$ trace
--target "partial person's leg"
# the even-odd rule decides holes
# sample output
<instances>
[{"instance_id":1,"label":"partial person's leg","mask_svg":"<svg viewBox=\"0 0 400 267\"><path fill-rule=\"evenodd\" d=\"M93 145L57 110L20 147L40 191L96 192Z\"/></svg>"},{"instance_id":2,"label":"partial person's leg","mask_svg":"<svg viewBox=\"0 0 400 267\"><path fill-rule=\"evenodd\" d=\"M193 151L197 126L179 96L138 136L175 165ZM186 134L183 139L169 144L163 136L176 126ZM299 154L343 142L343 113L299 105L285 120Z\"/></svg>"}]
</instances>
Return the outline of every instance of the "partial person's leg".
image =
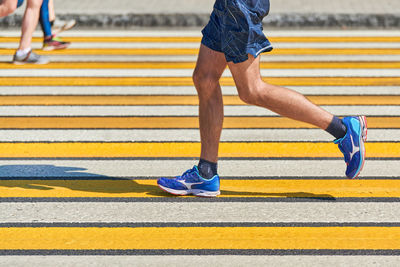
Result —
<instances>
[{"instance_id":1,"label":"partial person's leg","mask_svg":"<svg viewBox=\"0 0 400 267\"><path fill-rule=\"evenodd\" d=\"M229 62L228 64L234 79L241 100L246 103L263 107L273 111L283 116L314 125L322 129L326 130L333 118L333 115L312 103L301 94L289 89L265 83L261 77L259 66L260 57L255 58L249 54L249 59L244 62L236 64Z\"/></svg>"},{"instance_id":2,"label":"partial person's leg","mask_svg":"<svg viewBox=\"0 0 400 267\"><path fill-rule=\"evenodd\" d=\"M54 2L53 0L49 0L48 10L49 12L49 19L51 23L54 22L55 18L56 18L55 13L54 6Z\"/></svg>"},{"instance_id":3,"label":"partial person's leg","mask_svg":"<svg viewBox=\"0 0 400 267\"><path fill-rule=\"evenodd\" d=\"M30 49L31 45L32 36L35 29L38 23L40 7L42 3L42 0L28 0L22 23L22 31L20 43L18 49L19 50L23 50Z\"/></svg>"},{"instance_id":4,"label":"partial person's leg","mask_svg":"<svg viewBox=\"0 0 400 267\"><path fill-rule=\"evenodd\" d=\"M54 1L53 0L49 0L49 6L48 4L49 14L49 18L52 29L54 35L57 35L63 31L69 30L70 29L75 26L76 22L76 20L72 19L65 21L66 20L61 20L56 18L54 3Z\"/></svg>"},{"instance_id":5,"label":"partial person's leg","mask_svg":"<svg viewBox=\"0 0 400 267\"><path fill-rule=\"evenodd\" d=\"M67 48L70 44L69 42L65 42L60 38L52 34L52 27L49 18L49 0L43 0L43 2L40 9L40 15L39 19L43 33L44 37L43 48L43 50L48 51L63 49Z\"/></svg>"},{"instance_id":6,"label":"partial person's leg","mask_svg":"<svg viewBox=\"0 0 400 267\"><path fill-rule=\"evenodd\" d=\"M10 14L11 14L16 10L18 1L16 0L3 0L0 4L0 17L4 17L9 15Z\"/></svg>"},{"instance_id":7,"label":"partial person's leg","mask_svg":"<svg viewBox=\"0 0 400 267\"><path fill-rule=\"evenodd\" d=\"M50 38L52 37L51 26L49 18L49 0L43 0L40 10L40 14L39 19L40 23L43 33L45 40L46 38Z\"/></svg>"},{"instance_id":8,"label":"partial person's leg","mask_svg":"<svg viewBox=\"0 0 400 267\"><path fill-rule=\"evenodd\" d=\"M21 36L19 47L14 56L13 61L14 64L23 64L27 63L40 64L45 64L49 62L48 58L44 56L38 55L32 52L31 46L32 36L38 22L39 16L40 7L42 3L42 0L28 0L22 23Z\"/></svg>"},{"instance_id":9,"label":"partial person's leg","mask_svg":"<svg viewBox=\"0 0 400 267\"><path fill-rule=\"evenodd\" d=\"M40 8L40 15L39 19L41 28L42 26L43 36L43 50L48 51L67 48L70 44L69 42L65 42L58 37L52 34L51 24L49 18L50 14L49 13L49 0L43 0L42 6Z\"/></svg>"}]
</instances>

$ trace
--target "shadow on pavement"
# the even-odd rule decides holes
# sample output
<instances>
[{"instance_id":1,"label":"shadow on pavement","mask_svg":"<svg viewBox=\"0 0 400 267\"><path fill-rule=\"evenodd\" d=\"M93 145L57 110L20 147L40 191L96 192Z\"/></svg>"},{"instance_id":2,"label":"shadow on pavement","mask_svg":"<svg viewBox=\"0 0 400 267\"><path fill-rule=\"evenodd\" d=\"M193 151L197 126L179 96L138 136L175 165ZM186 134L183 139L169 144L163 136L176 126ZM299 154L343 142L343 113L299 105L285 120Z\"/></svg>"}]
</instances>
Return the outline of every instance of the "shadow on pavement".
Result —
<instances>
[{"instance_id":1,"label":"shadow on pavement","mask_svg":"<svg viewBox=\"0 0 400 267\"><path fill-rule=\"evenodd\" d=\"M174 197L158 188L154 180L154 185L145 184L141 184L139 180L132 180L127 178L113 177L92 173L85 172L86 168L76 167L70 167L50 165L4 165L0 167L0 187L17 187L26 189L45 190L52 190L57 187L63 187L72 190L99 193L145 193L150 196ZM317 194L305 192L285 192L279 193L236 191L221 190L222 195L233 197L274 197L307 199L332 201L336 198L327 194Z\"/></svg>"}]
</instances>

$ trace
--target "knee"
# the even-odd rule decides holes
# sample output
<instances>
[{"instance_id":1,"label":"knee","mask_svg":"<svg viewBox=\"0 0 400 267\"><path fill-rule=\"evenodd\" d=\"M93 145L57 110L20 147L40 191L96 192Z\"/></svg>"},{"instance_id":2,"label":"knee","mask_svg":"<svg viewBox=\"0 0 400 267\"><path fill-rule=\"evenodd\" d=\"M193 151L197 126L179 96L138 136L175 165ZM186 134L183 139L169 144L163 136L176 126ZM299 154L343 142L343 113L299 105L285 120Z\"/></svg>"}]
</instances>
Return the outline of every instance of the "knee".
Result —
<instances>
[{"instance_id":1,"label":"knee","mask_svg":"<svg viewBox=\"0 0 400 267\"><path fill-rule=\"evenodd\" d=\"M3 1L2 6L2 11L0 15L0 17L7 16L11 14L16 10L17 6L17 1Z\"/></svg>"},{"instance_id":2,"label":"knee","mask_svg":"<svg viewBox=\"0 0 400 267\"><path fill-rule=\"evenodd\" d=\"M195 70L192 77L193 82L199 95L199 96L206 97L211 97L213 94L213 92L218 90L219 88L219 78L218 76L213 74L214 73L200 71L196 69Z\"/></svg>"},{"instance_id":3,"label":"knee","mask_svg":"<svg viewBox=\"0 0 400 267\"><path fill-rule=\"evenodd\" d=\"M243 87L238 88L239 98L245 103L251 105L257 105L259 104L261 95L258 88L257 87L245 86L241 86Z\"/></svg>"}]
</instances>

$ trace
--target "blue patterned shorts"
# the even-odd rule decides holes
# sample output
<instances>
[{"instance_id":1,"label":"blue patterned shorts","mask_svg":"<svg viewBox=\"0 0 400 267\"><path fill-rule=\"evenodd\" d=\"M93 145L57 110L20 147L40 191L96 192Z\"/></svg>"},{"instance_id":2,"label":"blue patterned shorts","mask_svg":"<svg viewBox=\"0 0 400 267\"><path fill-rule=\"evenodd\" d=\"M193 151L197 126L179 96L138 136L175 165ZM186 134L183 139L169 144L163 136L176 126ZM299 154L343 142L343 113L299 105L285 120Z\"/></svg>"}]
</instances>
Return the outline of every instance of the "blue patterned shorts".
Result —
<instances>
[{"instance_id":1,"label":"blue patterned shorts","mask_svg":"<svg viewBox=\"0 0 400 267\"><path fill-rule=\"evenodd\" d=\"M248 53L256 57L263 52L268 52L272 50L271 44L263 33L262 23L262 19L268 14L270 5L269 0L216 0L209 22L202 31L203 37L201 43L213 50L224 53L227 61L232 61L235 63L245 62L248 58Z\"/></svg>"}]
</instances>

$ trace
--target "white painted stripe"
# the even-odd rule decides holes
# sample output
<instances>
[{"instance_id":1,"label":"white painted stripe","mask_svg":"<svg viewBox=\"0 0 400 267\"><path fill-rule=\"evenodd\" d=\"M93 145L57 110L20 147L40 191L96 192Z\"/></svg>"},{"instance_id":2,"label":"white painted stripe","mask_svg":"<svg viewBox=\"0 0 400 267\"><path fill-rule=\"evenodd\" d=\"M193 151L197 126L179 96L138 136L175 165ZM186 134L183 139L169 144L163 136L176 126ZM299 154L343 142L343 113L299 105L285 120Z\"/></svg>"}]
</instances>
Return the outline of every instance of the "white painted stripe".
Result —
<instances>
[{"instance_id":1,"label":"white painted stripe","mask_svg":"<svg viewBox=\"0 0 400 267\"><path fill-rule=\"evenodd\" d=\"M32 266L53 267L55 262L62 266L86 267L91 266L131 266L133 262L135 266L213 266L230 267L253 266L269 266L292 267L296 262L296 266L346 266L350 267L367 266L397 266L400 260L400 256L295 256L259 256L249 255L233 256L229 255L217 256L198 255L192 256L171 256L167 255L157 256L101 256L98 255L94 256L1 256L5 266Z\"/></svg>"},{"instance_id":2,"label":"white painted stripe","mask_svg":"<svg viewBox=\"0 0 400 267\"><path fill-rule=\"evenodd\" d=\"M369 29L367 30L265 30L264 32L267 36L282 37L288 36L293 37L303 37L305 36L316 37L364 37L362 36L369 37L393 37L400 36L400 32L398 29L388 30L377 30Z\"/></svg>"},{"instance_id":3,"label":"white painted stripe","mask_svg":"<svg viewBox=\"0 0 400 267\"><path fill-rule=\"evenodd\" d=\"M199 129L156 129L114 130L84 130L74 129L66 130L62 130L0 130L0 140L3 142L67 142L71 141L76 142L131 142L154 141L160 142L175 141L200 142ZM333 137L326 132L319 129L224 129L222 132L221 141L226 142L244 141L251 142L255 142L260 141L265 142L272 141L276 142L297 141L332 141ZM400 130L396 129L390 130L368 129L368 141L391 142L400 142Z\"/></svg>"},{"instance_id":4,"label":"white painted stripe","mask_svg":"<svg viewBox=\"0 0 400 267\"><path fill-rule=\"evenodd\" d=\"M0 160L0 168L2 177L57 177L64 176L68 177L77 176L88 176L99 175L113 177L149 177L174 176L182 174L183 172L199 162L196 160L85 160L56 160ZM219 172L222 177L226 176L241 177L239 176L266 177L280 177L291 176L314 177L318 176L327 177L344 177L346 165L343 160L325 160L321 161L311 160L219 160L218 165ZM383 177L400 177L399 161L395 160L379 161L367 160L360 176Z\"/></svg>"},{"instance_id":5,"label":"white painted stripe","mask_svg":"<svg viewBox=\"0 0 400 267\"><path fill-rule=\"evenodd\" d=\"M170 30L166 29L158 30L144 30L140 29L130 30L94 30L74 29L62 33L62 37L86 37L84 36L93 37L137 37L135 36L152 37L201 37L201 29L199 28L194 30L178 29L180 30ZM369 29L367 30L265 30L264 32L266 36L283 37L302 37L306 36L315 37L363 37L361 36L370 37L395 37L400 36L400 31L396 29L390 30L375 30ZM20 30L5 30L0 33L0 36L9 37L20 37ZM34 32L34 37L42 37L43 33L38 30Z\"/></svg>"},{"instance_id":6,"label":"white painted stripe","mask_svg":"<svg viewBox=\"0 0 400 267\"><path fill-rule=\"evenodd\" d=\"M101 48L116 49L139 48L157 49L158 48L191 48L195 49L200 47L200 42L170 42L166 43L144 42L111 42L107 43L103 42L72 42L69 48L80 49L88 49ZM400 43L395 42L391 43L387 42L377 43L369 43L365 42L359 43L347 43L343 42L335 43L293 43L273 42L271 46L275 49L290 48L313 48L317 49L322 48L335 48L339 49L358 48L374 48L395 49L400 48ZM8 43L0 43L0 48L5 49L14 49L18 47L18 43L10 42ZM43 44L38 42L32 42L32 49L41 49ZM266 47L257 52L257 55L269 47ZM68 41L68 38L64 38L64 41Z\"/></svg>"},{"instance_id":7,"label":"white painted stripe","mask_svg":"<svg viewBox=\"0 0 400 267\"><path fill-rule=\"evenodd\" d=\"M3 77L66 77L191 77L193 73L193 69L85 69L85 71L78 69L5 69L0 71ZM261 69L261 75L267 77L290 77L294 76L301 77L367 77L393 77L400 76L400 69L353 69L350 71L347 69ZM231 75L230 71L226 70L223 74L224 77L230 77Z\"/></svg>"},{"instance_id":8,"label":"white painted stripe","mask_svg":"<svg viewBox=\"0 0 400 267\"><path fill-rule=\"evenodd\" d=\"M263 223L267 222L280 223L309 223L313 222L324 223L336 222L341 223L348 222L363 223L372 222L377 223L396 222L400 215L400 203L323 203L319 202L299 203L260 203L254 202L212 203L164 203L160 202L152 203L114 203L105 202L101 203L0 203L0 210L13 210L19 212L4 212L0 218L0 223L14 222L19 223L47 223L51 222L60 223L94 223L98 222L105 223L155 223L159 222L168 223L211 223L215 222L228 223L242 222ZM47 184L31 181L37 186Z\"/></svg>"},{"instance_id":9,"label":"white painted stripe","mask_svg":"<svg viewBox=\"0 0 400 267\"><path fill-rule=\"evenodd\" d=\"M388 61L396 61L396 62L400 60L400 55L278 55L270 54L266 53L261 55L261 61L269 62L280 61L313 61L317 62L322 61L337 61L342 62L363 61L371 62Z\"/></svg>"},{"instance_id":10,"label":"white painted stripe","mask_svg":"<svg viewBox=\"0 0 400 267\"><path fill-rule=\"evenodd\" d=\"M380 48L393 49L400 48L400 43L395 42L391 43L388 42L384 43L375 42L373 43L364 42L360 43L347 42L329 43L301 43L299 42L293 43L273 42L272 45L274 49L293 48L304 48L317 49L321 48L340 49L352 49L356 48L357 49L368 48L372 49L373 48Z\"/></svg>"},{"instance_id":11,"label":"white painted stripe","mask_svg":"<svg viewBox=\"0 0 400 267\"><path fill-rule=\"evenodd\" d=\"M0 106L0 116L198 116L198 106ZM400 116L400 106L320 106L336 116L346 116L358 114L362 114L368 116ZM277 114L266 109L255 106L245 105L241 106L224 106L224 114L227 116L276 116Z\"/></svg>"},{"instance_id":12,"label":"white painted stripe","mask_svg":"<svg viewBox=\"0 0 400 267\"><path fill-rule=\"evenodd\" d=\"M0 86L0 95L197 95L196 89L192 86L145 86L147 87L138 86L62 86ZM391 86L311 86L307 87L301 86L291 86L287 87L304 94L313 95L400 95L399 87ZM222 89L223 94L228 95L237 95L236 87L232 86L223 86Z\"/></svg>"},{"instance_id":13,"label":"white painted stripe","mask_svg":"<svg viewBox=\"0 0 400 267\"><path fill-rule=\"evenodd\" d=\"M271 46L275 49L290 48L313 48L317 49L322 48L335 48L340 49L347 48L370 48L393 49L400 48L400 43L395 42L391 43L387 42L383 43L318 43L292 43L274 42ZM195 48L199 48L200 44L199 42L191 43L150 43L146 42L140 43L133 43L126 42L128 43L71 43L70 48L116 48L114 49L123 48ZM0 48L13 48L18 47L18 43L1 43ZM43 45L34 43L33 47L40 49ZM262 49L256 53L257 55L268 48L268 47ZM67 41L69 39L64 39Z\"/></svg>"},{"instance_id":14,"label":"white painted stripe","mask_svg":"<svg viewBox=\"0 0 400 267\"><path fill-rule=\"evenodd\" d=\"M52 62L60 62L58 61L67 62L101 62L105 61L116 62L126 62L145 61L149 62L168 61L172 61L195 62L197 59L197 55L175 55L157 56L147 55L143 56L129 55L69 55L50 55L49 57ZM316 61L314 62L323 61L341 61L345 62L358 61L378 62L383 61L400 61L400 55L306 55L302 56L296 55L275 55L266 53L268 54L262 54L261 61L267 62L286 61ZM12 61L12 54L8 55L0 55L0 60L6 62Z\"/></svg>"}]
</instances>

